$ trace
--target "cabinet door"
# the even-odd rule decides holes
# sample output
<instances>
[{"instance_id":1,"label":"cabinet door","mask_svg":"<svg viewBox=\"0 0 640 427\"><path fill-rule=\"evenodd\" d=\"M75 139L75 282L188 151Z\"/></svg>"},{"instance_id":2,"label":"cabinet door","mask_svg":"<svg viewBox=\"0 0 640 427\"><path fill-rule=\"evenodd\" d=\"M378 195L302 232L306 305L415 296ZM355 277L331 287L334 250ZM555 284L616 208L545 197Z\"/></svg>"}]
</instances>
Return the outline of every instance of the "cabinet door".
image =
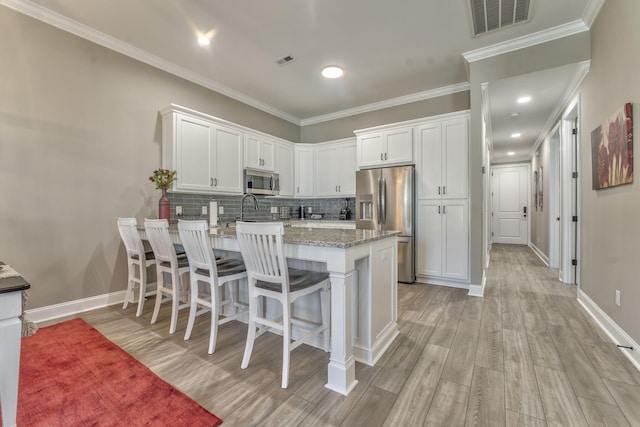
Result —
<instances>
[{"instance_id":1,"label":"cabinet door","mask_svg":"<svg viewBox=\"0 0 640 427\"><path fill-rule=\"evenodd\" d=\"M443 155L442 162L445 166L443 176L443 198L454 199L468 197L468 123L466 118L462 118L445 122L442 125L443 139Z\"/></svg>"},{"instance_id":2,"label":"cabinet door","mask_svg":"<svg viewBox=\"0 0 640 427\"><path fill-rule=\"evenodd\" d=\"M280 196L294 196L294 151L293 147L285 144L277 144L275 148L277 153L274 168L279 175L280 183Z\"/></svg>"},{"instance_id":3,"label":"cabinet door","mask_svg":"<svg viewBox=\"0 0 640 427\"><path fill-rule=\"evenodd\" d=\"M404 128L399 130L388 131L384 133L385 137L385 148L384 159L385 163L405 163L413 161L413 128Z\"/></svg>"},{"instance_id":4,"label":"cabinet door","mask_svg":"<svg viewBox=\"0 0 640 427\"><path fill-rule=\"evenodd\" d=\"M316 150L315 155L315 196L334 196L338 194L338 187L341 174L340 167L342 163L339 157L339 150L335 147L324 147Z\"/></svg>"},{"instance_id":5,"label":"cabinet door","mask_svg":"<svg viewBox=\"0 0 640 427\"><path fill-rule=\"evenodd\" d=\"M275 144L272 140L262 140L261 149L262 169L269 171L275 171Z\"/></svg>"},{"instance_id":6,"label":"cabinet door","mask_svg":"<svg viewBox=\"0 0 640 427\"><path fill-rule=\"evenodd\" d=\"M250 135L245 135L244 154L244 167L248 168L261 169L261 157L260 148L261 142L258 137Z\"/></svg>"},{"instance_id":7,"label":"cabinet door","mask_svg":"<svg viewBox=\"0 0 640 427\"><path fill-rule=\"evenodd\" d=\"M215 164L214 185L214 192L219 193L226 193L243 194L243 187L242 148L242 134L232 129L217 127L215 129L215 145L216 143L215 157L210 161Z\"/></svg>"},{"instance_id":8,"label":"cabinet door","mask_svg":"<svg viewBox=\"0 0 640 427\"><path fill-rule=\"evenodd\" d=\"M441 276L442 272L442 261L443 257L442 248L442 206L438 200L425 200L419 202L417 207L418 213L417 236L415 244L416 248L416 272L418 275Z\"/></svg>"},{"instance_id":9,"label":"cabinet door","mask_svg":"<svg viewBox=\"0 0 640 427\"><path fill-rule=\"evenodd\" d=\"M382 133L377 133L375 134L365 135L358 137L357 141L359 153L358 154L358 162L360 167L378 166L384 162L384 155L385 149L383 135Z\"/></svg>"},{"instance_id":10,"label":"cabinet door","mask_svg":"<svg viewBox=\"0 0 640 427\"><path fill-rule=\"evenodd\" d=\"M355 173L357 169L357 152L356 145L352 143L352 144L339 149L337 153L339 164L339 172L340 180L338 184L338 195L341 197L354 197L356 193L356 184Z\"/></svg>"},{"instance_id":11,"label":"cabinet door","mask_svg":"<svg viewBox=\"0 0 640 427\"><path fill-rule=\"evenodd\" d=\"M441 199L442 189L442 171L443 167L441 162L442 156L442 129L440 123L433 123L418 127L416 130L418 142L420 148L419 152L420 172L418 184L418 188L419 198Z\"/></svg>"},{"instance_id":12,"label":"cabinet door","mask_svg":"<svg viewBox=\"0 0 640 427\"><path fill-rule=\"evenodd\" d=\"M314 153L313 148L296 148L295 153L296 158L295 162L296 186L295 197L309 197L314 195Z\"/></svg>"},{"instance_id":13,"label":"cabinet door","mask_svg":"<svg viewBox=\"0 0 640 427\"><path fill-rule=\"evenodd\" d=\"M212 155L212 128L210 124L204 121L186 116L180 115L176 115L176 161L175 168L177 172L176 190L186 190L208 192L212 192L212 173L210 160Z\"/></svg>"},{"instance_id":14,"label":"cabinet door","mask_svg":"<svg viewBox=\"0 0 640 427\"><path fill-rule=\"evenodd\" d=\"M447 200L443 202L443 249L444 255L442 276L453 279L462 280L468 280L469 252L469 235L468 204L468 200Z\"/></svg>"}]
</instances>

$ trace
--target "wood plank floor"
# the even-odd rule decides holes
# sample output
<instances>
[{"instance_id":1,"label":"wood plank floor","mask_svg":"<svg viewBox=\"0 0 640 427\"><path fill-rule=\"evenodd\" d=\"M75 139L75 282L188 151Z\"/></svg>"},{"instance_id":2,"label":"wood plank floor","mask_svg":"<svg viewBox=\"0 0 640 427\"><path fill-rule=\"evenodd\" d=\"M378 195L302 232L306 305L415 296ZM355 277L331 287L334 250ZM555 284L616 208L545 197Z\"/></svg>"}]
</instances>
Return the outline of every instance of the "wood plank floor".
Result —
<instances>
[{"instance_id":1,"label":"wood plank floor","mask_svg":"<svg viewBox=\"0 0 640 427\"><path fill-rule=\"evenodd\" d=\"M225 426L379 426L574 426L599 425L640 426L640 374L618 351L577 303L575 286L560 284L556 271L546 268L528 247L493 245L485 298L468 297L465 290L418 284L399 284L399 325L401 334L375 367L357 364L355 373L360 382L349 396L345 397L324 388L329 357L323 351L306 346L298 348L292 355L289 389L280 389L281 361L281 337L268 333L256 342L248 370L240 369L246 335L246 325L235 321L220 327L216 353L207 355L209 319L205 316L198 319L190 341L183 341L187 312L181 312L177 333L169 336L168 310L164 308L156 325L149 325L153 304L147 301L142 318L135 318L135 305L123 311L117 306L86 313L81 316L110 339L177 388L223 419Z\"/></svg>"}]
</instances>

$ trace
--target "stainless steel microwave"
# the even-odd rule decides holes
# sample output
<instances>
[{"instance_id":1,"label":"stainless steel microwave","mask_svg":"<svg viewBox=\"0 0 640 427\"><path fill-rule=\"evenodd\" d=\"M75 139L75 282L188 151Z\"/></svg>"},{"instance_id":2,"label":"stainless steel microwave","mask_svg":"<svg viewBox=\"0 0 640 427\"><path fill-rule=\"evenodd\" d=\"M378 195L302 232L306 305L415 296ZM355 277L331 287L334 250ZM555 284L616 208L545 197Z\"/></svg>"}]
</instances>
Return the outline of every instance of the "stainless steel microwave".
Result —
<instances>
[{"instance_id":1,"label":"stainless steel microwave","mask_svg":"<svg viewBox=\"0 0 640 427\"><path fill-rule=\"evenodd\" d=\"M279 183L279 175L280 174L252 169L244 169L244 189L245 193L265 195L279 195L280 186Z\"/></svg>"}]
</instances>

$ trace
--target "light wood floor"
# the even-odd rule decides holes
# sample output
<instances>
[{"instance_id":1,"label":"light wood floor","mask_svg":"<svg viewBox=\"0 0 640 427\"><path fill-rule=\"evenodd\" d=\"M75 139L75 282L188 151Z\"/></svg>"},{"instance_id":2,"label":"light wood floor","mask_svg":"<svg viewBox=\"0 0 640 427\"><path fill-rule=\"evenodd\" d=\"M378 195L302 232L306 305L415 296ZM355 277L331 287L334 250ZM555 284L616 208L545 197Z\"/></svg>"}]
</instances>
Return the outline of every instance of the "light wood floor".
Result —
<instances>
[{"instance_id":1,"label":"light wood floor","mask_svg":"<svg viewBox=\"0 0 640 427\"><path fill-rule=\"evenodd\" d=\"M216 354L207 355L208 317L200 317L190 341L183 340L187 312L181 312L177 334L168 335L168 310L163 311L157 324L149 325L153 301L146 303L143 317L135 318L135 305L123 311L118 307L97 310L81 316L110 339L177 388L223 419L225 426L310 426L323 425L366 426L445 426L470 425L493 426L564 426L609 425L640 426L640 374L616 348L576 301L576 287L557 282L557 272L546 268L527 247L495 245L492 251L485 298L468 297L464 290L426 285L399 285L399 323L401 334L375 367L357 364L358 386L347 398L323 388L327 373L328 354L305 345L293 352L289 389L280 389L281 361L281 337L269 334L257 340L249 369L240 370L247 325L233 322L220 327Z\"/></svg>"}]
</instances>

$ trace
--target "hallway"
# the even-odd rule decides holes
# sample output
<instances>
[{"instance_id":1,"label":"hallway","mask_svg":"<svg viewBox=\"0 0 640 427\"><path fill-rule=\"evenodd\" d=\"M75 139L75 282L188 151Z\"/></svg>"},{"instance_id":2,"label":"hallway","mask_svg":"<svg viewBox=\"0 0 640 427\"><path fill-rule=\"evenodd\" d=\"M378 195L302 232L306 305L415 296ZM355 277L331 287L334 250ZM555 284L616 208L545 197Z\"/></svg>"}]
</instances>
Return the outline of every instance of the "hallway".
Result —
<instances>
[{"instance_id":1,"label":"hallway","mask_svg":"<svg viewBox=\"0 0 640 427\"><path fill-rule=\"evenodd\" d=\"M187 316L181 316L176 334L168 335L169 310L162 311L158 324L149 325L152 304L146 304L142 318L135 318L135 305L124 311L115 306L87 313L82 316L110 339L148 366L156 373L223 419L225 426L271 425L428 426L566 426L607 425L640 426L640 374L609 340L576 301L576 287L557 282L557 272L546 268L527 246L493 245L485 298L469 297L466 290L426 285L399 285L399 323L401 334L374 368L357 363L356 374L360 382L349 396L345 397L325 389L328 354L304 345L292 354L290 384L287 390L280 389L281 338L270 333L256 342L256 357L249 369L241 371L240 366L246 333L246 324L235 321L220 327L217 351L212 355L206 354L208 318L199 318L190 341L182 340Z\"/></svg>"}]
</instances>

